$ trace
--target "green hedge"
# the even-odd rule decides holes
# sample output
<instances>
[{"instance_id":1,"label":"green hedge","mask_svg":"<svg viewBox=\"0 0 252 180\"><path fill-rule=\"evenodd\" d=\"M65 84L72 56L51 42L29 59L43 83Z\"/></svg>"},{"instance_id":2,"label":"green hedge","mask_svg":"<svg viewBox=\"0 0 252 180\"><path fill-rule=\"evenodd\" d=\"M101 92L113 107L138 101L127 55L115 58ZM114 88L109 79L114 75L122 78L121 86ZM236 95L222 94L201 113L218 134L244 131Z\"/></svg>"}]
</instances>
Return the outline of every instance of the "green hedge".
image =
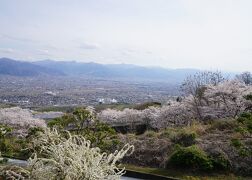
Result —
<instances>
[{"instance_id":1,"label":"green hedge","mask_svg":"<svg viewBox=\"0 0 252 180\"><path fill-rule=\"evenodd\" d=\"M208 158L207 154L197 146L195 145L187 147L185 147L177 146L175 151L174 152L170 157L168 163L168 165L170 165L181 168L188 168L196 170L211 170L213 167L212 161Z\"/></svg>"}]
</instances>

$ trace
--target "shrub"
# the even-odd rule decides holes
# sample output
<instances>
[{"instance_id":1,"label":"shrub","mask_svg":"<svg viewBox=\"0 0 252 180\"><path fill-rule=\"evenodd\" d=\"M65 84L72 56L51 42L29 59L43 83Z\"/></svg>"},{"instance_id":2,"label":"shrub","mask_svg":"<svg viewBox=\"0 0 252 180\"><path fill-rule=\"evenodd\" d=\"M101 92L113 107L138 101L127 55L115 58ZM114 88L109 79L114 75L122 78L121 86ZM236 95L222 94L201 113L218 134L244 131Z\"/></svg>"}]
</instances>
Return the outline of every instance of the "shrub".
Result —
<instances>
[{"instance_id":1,"label":"shrub","mask_svg":"<svg viewBox=\"0 0 252 180\"><path fill-rule=\"evenodd\" d=\"M211 170L213 167L213 165L211 161L208 157L205 152L198 147L194 145L193 146L185 147L186 148L178 146L175 151L171 156L168 161L168 165L171 165L180 168L187 168L195 170Z\"/></svg>"},{"instance_id":2,"label":"shrub","mask_svg":"<svg viewBox=\"0 0 252 180\"><path fill-rule=\"evenodd\" d=\"M231 166L231 163L227 155L221 148L214 146L209 146L205 151L207 152L208 156L211 161L213 165L213 169L218 171L225 170L229 170Z\"/></svg>"},{"instance_id":3,"label":"shrub","mask_svg":"<svg viewBox=\"0 0 252 180\"><path fill-rule=\"evenodd\" d=\"M231 138L231 143L234 147L239 148L242 146L242 142L238 139L234 139L236 138L232 139Z\"/></svg>"},{"instance_id":4,"label":"shrub","mask_svg":"<svg viewBox=\"0 0 252 180\"><path fill-rule=\"evenodd\" d=\"M0 140L0 151L6 155L11 155L12 153L12 148L13 150L12 146L12 142L11 142L7 139L4 139Z\"/></svg>"},{"instance_id":5,"label":"shrub","mask_svg":"<svg viewBox=\"0 0 252 180\"><path fill-rule=\"evenodd\" d=\"M252 94L249 94L244 97L246 100L252 100Z\"/></svg>"},{"instance_id":6,"label":"shrub","mask_svg":"<svg viewBox=\"0 0 252 180\"><path fill-rule=\"evenodd\" d=\"M249 133L246 127L238 126L239 127L235 128L235 131L241 134L241 135L245 135Z\"/></svg>"},{"instance_id":7,"label":"shrub","mask_svg":"<svg viewBox=\"0 0 252 180\"><path fill-rule=\"evenodd\" d=\"M154 137L158 134L154 131L148 130L150 131L147 131L143 134L147 137Z\"/></svg>"},{"instance_id":8,"label":"shrub","mask_svg":"<svg viewBox=\"0 0 252 180\"><path fill-rule=\"evenodd\" d=\"M53 118L55 119L51 120L47 123L48 127L52 127L50 128L56 127L60 129L62 129L66 128L71 124L73 124L74 120L74 116L72 114L68 113L69 114L65 114L61 117Z\"/></svg>"},{"instance_id":9,"label":"shrub","mask_svg":"<svg viewBox=\"0 0 252 180\"><path fill-rule=\"evenodd\" d=\"M241 113L239 117L237 119L238 122L243 124L246 123L246 122L251 120L252 116L252 114L247 112L242 112L244 113Z\"/></svg>"},{"instance_id":10,"label":"shrub","mask_svg":"<svg viewBox=\"0 0 252 180\"><path fill-rule=\"evenodd\" d=\"M165 130L160 134L160 137L164 137L168 138L173 142L175 143L187 147L185 146L190 146L196 143L196 138L197 134L193 130L185 128L181 129L182 128L169 128Z\"/></svg>"},{"instance_id":11,"label":"shrub","mask_svg":"<svg viewBox=\"0 0 252 180\"><path fill-rule=\"evenodd\" d=\"M74 179L79 180L83 179L88 180L99 180L108 179L119 180L121 175L123 175L125 172L124 168L120 170L117 166L117 161L123 158L126 154L131 153L134 149L134 147L127 144L119 151L115 151L113 154L102 153L99 148L92 148L90 142L86 140L83 136L77 135L72 135L66 131L64 135L60 134L56 129L51 130L47 129L43 132L41 132L39 137L33 141L34 147L39 146L42 152L43 158L38 157L36 152L33 156L29 158L28 163L28 167L25 169L21 168L10 170L0 170L0 177L4 175L4 179L36 179L41 180L46 179L50 179L54 180L59 179ZM22 174L18 172L24 172Z\"/></svg>"},{"instance_id":12,"label":"shrub","mask_svg":"<svg viewBox=\"0 0 252 180\"><path fill-rule=\"evenodd\" d=\"M245 113L241 113L239 117L238 116L237 120L241 125L245 126L245 127L249 133L252 133L252 113L244 112Z\"/></svg>"},{"instance_id":13,"label":"shrub","mask_svg":"<svg viewBox=\"0 0 252 180\"><path fill-rule=\"evenodd\" d=\"M230 169L230 161L225 157L221 154L218 155L214 157L211 157L211 161L214 169L217 170L226 170Z\"/></svg>"},{"instance_id":14,"label":"shrub","mask_svg":"<svg viewBox=\"0 0 252 180\"><path fill-rule=\"evenodd\" d=\"M12 130L9 126L5 125L1 125L0 123L0 151L4 153L5 154L9 155L11 153L12 149L11 144L6 138L8 133L10 133Z\"/></svg>"},{"instance_id":15,"label":"shrub","mask_svg":"<svg viewBox=\"0 0 252 180\"><path fill-rule=\"evenodd\" d=\"M95 121L90 128L85 128L87 129L83 130L82 135L86 138L91 141L92 146L96 146L100 148L103 151L109 152L115 149L120 142L118 138L115 130L106 124L98 121Z\"/></svg>"},{"instance_id":16,"label":"shrub","mask_svg":"<svg viewBox=\"0 0 252 180\"><path fill-rule=\"evenodd\" d=\"M236 122L234 121L236 120L230 119L218 119L220 120L216 120L212 122L210 128L209 126L209 130L218 130L222 131L225 130L232 130L236 128L237 126Z\"/></svg>"},{"instance_id":17,"label":"shrub","mask_svg":"<svg viewBox=\"0 0 252 180\"><path fill-rule=\"evenodd\" d=\"M31 153L29 148L30 144L29 140L24 138L20 138L11 136L12 137L6 137L5 139L1 140L0 141L0 151L1 151L3 155L7 156L14 157L21 159L26 159L30 157Z\"/></svg>"},{"instance_id":18,"label":"shrub","mask_svg":"<svg viewBox=\"0 0 252 180\"><path fill-rule=\"evenodd\" d=\"M157 107L161 107L161 103L159 102L145 102L147 103L140 104L135 106L134 109L139 110L143 110L148 108L152 106Z\"/></svg>"},{"instance_id":19,"label":"shrub","mask_svg":"<svg viewBox=\"0 0 252 180\"><path fill-rule=\"evenodd\" d=\"M198 135L202 135L205 134L206 130L209 126L210 125L206 125L194 120L190 126L187 126L183 128L184 130L190 132L194 132Z\"/></svg>"},{"instance_id":20,"label":"shrub","mask_svg":"<svg viewBox=\"0 0 252 180\"><path fill-rule=\"evenodd\" d=\"M196 134L195 132L187 132L183 131L179 133L171 140L174 142L178 144L186 147L195 144Z\"/></svg>"},{"instance_id":21,"label":"shrub","mask_svg":"<svg viewBox=\"0 0 252 180\"><path fill-rule=\"evenodd\" d=\"M1 125L0 123L0 139L6 138L4 137L13 130L12 129L12 128L6 125Z\"/></svg>"},{"instance_id":22,"label":"shrub","mask_svg":"<svg viewBox=\"0 0 252 180\"><path fill-rule=\"evenodd\" d=\"M239 155L243 157L247 157L252 155L252 152L251 148L250 148L244 144L241 140L234 138L232 139L231 140L231 145L235 147L238 152Z\"/></svg>"},{"instance_id":23,"label":"shrub","mask_svg":"<svg viewBox=\"0 0 252 180\"><path fill-rule=\"evenodd\" d=\"M31 138L29 137L33 138L38 136L39 134L39 132L44 132L44 129L40 127L32 127L28 129L28 133L27 138Z\"/></svg>"}]
</instances>

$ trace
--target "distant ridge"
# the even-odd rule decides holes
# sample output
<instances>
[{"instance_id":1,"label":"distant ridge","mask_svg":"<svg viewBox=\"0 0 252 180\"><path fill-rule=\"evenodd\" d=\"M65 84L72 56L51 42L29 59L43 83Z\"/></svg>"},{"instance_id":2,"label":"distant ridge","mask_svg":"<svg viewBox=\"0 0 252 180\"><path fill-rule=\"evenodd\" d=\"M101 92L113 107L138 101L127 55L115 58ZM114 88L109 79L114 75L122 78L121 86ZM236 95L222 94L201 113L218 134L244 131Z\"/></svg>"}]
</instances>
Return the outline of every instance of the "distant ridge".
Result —
<instances>
[{"instance_id":1,"label":"distant ridge","mask_svg":"<svg viewBox=\"0 0 252 180\"><path fill-rule=\"evenodd\" d=\"M84 63L72 61L62 61L46 60L33 62L29 62L19 61L7 58L0 58L0 74L10 75L17 76L28 76L49 75L60 76L64 75L69 76L84 76L91 77L114 78L120 78L138 80L146 80L163 81L174 82L174 83L182 81L185 77L200 70L195 69L168 69L156 67L144 67L135 65L127 64L100 64L91 62L87 63Z\"/></svg>"},{"instance_id":2,"label":"distant ridge","mask_svg":"<svg viewBox=\"0 0 252 180\"><path fill-rule=\"evenodd\" d=\"M49 68L53 67L57 70L64 72L67 75L81 75L95 77L114 78L139 79L144 80L142 79L149 80L163 80L171 82L176 82L181 81L187 76L194 73L200 71L196 69L168 69L156 67L146 67L129 64L101 64L90 62L86 63L82 62L68 61L61 61L45 60L43 61L39 61L33 62L34 64Z\"/></svg>"},{"instance_id":3,"label":"distant ridge","mask_svg":"<svg viewBox=\"0 0 252 180\"><path fill-rule=\"evenodd\" d=\"M29 76L48 75L54 75L52 76L64 75L64 73L48 67L43 67L32 63L21 61L19 61L7 58L0 58L0 74L4 75L21 76Z\"/></svg>"}]
</instances>

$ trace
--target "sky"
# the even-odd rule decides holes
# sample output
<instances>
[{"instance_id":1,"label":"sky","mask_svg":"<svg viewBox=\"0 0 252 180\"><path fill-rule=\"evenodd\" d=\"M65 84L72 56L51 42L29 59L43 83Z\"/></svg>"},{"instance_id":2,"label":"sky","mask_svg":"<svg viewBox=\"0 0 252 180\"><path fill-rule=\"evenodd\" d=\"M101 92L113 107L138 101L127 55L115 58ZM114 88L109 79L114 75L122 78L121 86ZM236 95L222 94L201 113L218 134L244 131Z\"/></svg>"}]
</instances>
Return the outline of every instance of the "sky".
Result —
<instances>
[{"instance_id":1,"label":"sky","mask_svg":"<svg viewBox=\"0 0 252 180\"><path fill-rule=\"evenodd\" d=\"M147 66L156 66L168 68L184 68L213 69L233 71L252 71L252 0L246 0L0 0L0 57L7 57L22 60L33 61L46 59L88 62L94 62L107 64L120 63L133 64Z\"/></svg>"}]
</instances>

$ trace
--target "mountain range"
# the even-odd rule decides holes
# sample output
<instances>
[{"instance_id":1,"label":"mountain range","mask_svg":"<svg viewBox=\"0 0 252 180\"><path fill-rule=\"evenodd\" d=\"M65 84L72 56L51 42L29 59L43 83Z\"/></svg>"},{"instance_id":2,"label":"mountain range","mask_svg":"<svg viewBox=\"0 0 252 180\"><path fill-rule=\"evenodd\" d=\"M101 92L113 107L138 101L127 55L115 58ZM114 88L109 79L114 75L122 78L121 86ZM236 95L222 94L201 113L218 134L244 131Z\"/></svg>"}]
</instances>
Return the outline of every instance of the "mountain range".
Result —
<instances>
[{"instance_id":1,"label":"mountain range","mask_svg":"<svg viewBox=\"0 0 252 180\"><path fill-rule=\"evenodd\" d=\"M0 58L0 75L4 75L21 76L29 76L48 75L54 75L52 76L64 75L64 73L53 68L50 68L37 65L33 63L21 61L19 61L7 58Z\"/></svg>"},{"instance_id":2,"label":"mountain range","mask_svg":"<svg viewBox=\"0 0 252 180\"><path fill-rule=\"evenodd\" d=\"M60 61L48 60L29 62L25 61L21 61L7 58L0 58L0 75L25 76L31 77L36 76L46 75L53 76L80 76L106 78L114 78L135 79L156 80L173 82L177 82L182 80L190 74L193 74L200 70L194 69L168 69L157 67L146 67L128 64L101 64L90 62L89 63L70 61Z\"/></svg>"}]
</instances>

